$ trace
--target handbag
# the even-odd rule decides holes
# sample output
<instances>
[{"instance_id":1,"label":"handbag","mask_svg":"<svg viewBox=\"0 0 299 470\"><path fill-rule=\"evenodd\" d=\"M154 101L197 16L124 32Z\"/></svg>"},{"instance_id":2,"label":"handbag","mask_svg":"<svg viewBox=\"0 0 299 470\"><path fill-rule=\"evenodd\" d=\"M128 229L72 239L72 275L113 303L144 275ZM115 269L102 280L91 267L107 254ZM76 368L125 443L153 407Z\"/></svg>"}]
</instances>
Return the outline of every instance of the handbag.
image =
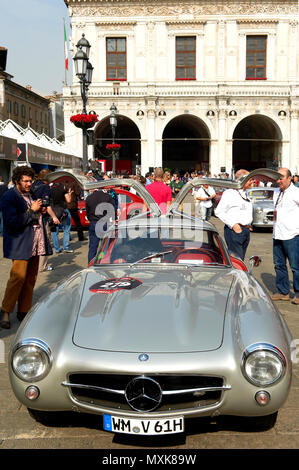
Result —
<instances>
[{"instance_id":1,"label":"handbag","mask_svg":"<svg viewBox=\"0 0 299 470\"><path fill-rule=\"evenodd\" d=\"M67 214L66 209L60 206L52 206L52 208L56 216L59 220L60 224L67 216ZM56 230L57 224L55 224L52 217L50 217L48 221L48 222L51 232L55 232Z\"/></svg>"}]
</instances>

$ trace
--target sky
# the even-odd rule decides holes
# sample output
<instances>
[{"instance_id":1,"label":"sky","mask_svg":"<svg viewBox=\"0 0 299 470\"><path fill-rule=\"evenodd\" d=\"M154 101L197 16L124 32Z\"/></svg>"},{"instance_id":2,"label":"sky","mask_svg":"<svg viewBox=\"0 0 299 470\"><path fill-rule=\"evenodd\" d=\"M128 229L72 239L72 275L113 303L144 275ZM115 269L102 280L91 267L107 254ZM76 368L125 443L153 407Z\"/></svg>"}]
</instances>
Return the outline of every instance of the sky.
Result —
<instances>
[{"instance_id":1,"label":"sky","mask_svg":"<svg viewBox=\"0 0 299 470\"><path fill-rule=\"evenodd\" d=\"M22 86L31 85L33 90L43 95L48 95L56 91L61 94L65 78L64 55L64 38L63 19L65 19L67 38L68 40L71 34L70 22L67 8L63 0L0 0L0 46L8 48L7 57L6 72L13 76L12 80ZM72 59L69 52L69 71L66 78L69 85L71 81Z\"/></svg>"}]
</instances>

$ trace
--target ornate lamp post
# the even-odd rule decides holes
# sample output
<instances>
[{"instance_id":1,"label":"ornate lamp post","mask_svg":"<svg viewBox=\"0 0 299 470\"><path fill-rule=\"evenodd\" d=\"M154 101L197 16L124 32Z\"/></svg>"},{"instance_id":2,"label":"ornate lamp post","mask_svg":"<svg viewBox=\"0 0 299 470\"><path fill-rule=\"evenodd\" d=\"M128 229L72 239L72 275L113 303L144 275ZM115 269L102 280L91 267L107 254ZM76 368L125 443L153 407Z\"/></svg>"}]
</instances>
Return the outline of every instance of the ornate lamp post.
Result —
<instances>
[{"instance_id":1,"label":"ornate lamp post","mask_svg":"<svg viewBox=\"0 0 299 470\"><path fill-rule=\"evenodd\" d=\"M76 46L78 50L73 58L75 66L75 72L80 82L81 88L81 96L83 103L83 107L82 114L87 115L86 106L88 98L88 88L92 81L92 76L93 68L89 60L89 52L91 47L84 34L82 34L82 38L78 42ZM83 170L86 174L88 167L87 142L87 129L92 125L83 123L77 127L81 127L83 132Z\"/></svg>"},{"instance_id":2,"label":"ornate lamp post","mask_svg":"<svg viewBox=\"0 0 299 470\"><path fill-rule=\"evenodd\" d=\"M114 103L112 103L112 105L110 109L110 123L112 131L112 143L115 144L115 133L117 125L117 119L116 115L118 111ZM114 177L115 175L115 160L116 156L115 149L113 149L112 152L112 173Z\"/></svg>"}]
</instances>

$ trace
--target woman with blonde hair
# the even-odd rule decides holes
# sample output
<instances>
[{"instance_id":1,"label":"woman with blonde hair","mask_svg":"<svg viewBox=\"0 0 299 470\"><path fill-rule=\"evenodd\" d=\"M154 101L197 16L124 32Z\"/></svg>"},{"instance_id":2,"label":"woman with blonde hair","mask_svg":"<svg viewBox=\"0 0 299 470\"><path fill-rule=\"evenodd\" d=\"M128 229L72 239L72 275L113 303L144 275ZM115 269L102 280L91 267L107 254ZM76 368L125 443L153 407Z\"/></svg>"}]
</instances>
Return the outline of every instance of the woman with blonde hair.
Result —
<instances>
[{"instance_id":1,"label":"woman with blonde hair","mask_svg":"<svg viewBox=\"0 0 299 470\"><path fill-rule=\"evenodd\" d=\"M165 171L163 177L163 182L168 185L170 185L171 181L171 175L169 171Z\"/></svg>"}]
</instances>

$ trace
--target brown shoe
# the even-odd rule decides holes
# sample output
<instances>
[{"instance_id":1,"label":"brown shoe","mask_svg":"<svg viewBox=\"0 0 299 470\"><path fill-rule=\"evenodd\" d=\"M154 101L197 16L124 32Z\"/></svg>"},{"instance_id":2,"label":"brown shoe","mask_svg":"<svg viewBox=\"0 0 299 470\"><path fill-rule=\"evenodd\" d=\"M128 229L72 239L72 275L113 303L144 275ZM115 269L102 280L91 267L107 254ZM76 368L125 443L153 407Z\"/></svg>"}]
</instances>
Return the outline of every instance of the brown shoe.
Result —
<instances>
[{"instance_id":1,"label":"brown shoe","mask_svg":"<svg viewBox=\"0 0 299 470\"><path fill-rule=\"evenodd\" d=\"M290 295L288 294L285 295L280 293L276 293L271 296L272 301L281 301L279 300L286 301L290 301L291 299L290 300Z\"/></svg>"},{"instance_id":2,"label":"brown shoe","mask_svg":"<svg viewBox=\"0 0 299 470\"><path fill-rule=\"evenodd\" d=\"M0 313L0 327L4 329L10 329L10 327L9 314L3 310L1 308Z\"/></svg>"},{"instance_id":3,"label":"brown shoe","mask_svg":"<svg viewBox=\"0 0 299 470\"><path fill-rule=\"evenodd\" d=\"M299 297L296 297L296 296L292 299L291 303L297 305L299 305Z\"/></svg>"}]
</instances>

